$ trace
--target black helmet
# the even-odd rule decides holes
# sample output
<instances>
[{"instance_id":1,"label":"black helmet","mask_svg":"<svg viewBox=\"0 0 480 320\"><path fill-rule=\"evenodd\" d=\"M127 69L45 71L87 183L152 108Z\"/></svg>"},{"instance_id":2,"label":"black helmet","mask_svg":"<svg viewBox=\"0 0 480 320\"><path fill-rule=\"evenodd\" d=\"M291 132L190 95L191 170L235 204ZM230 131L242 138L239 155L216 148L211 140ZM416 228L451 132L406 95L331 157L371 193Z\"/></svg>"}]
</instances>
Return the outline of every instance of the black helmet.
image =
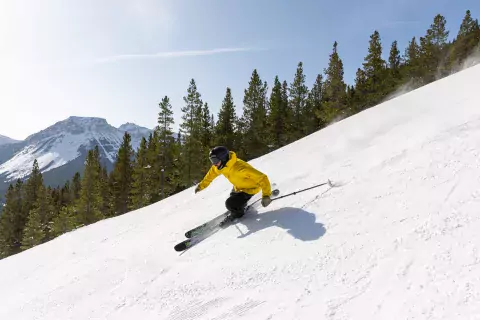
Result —
<instances>
[{"instance_id":1,"label":"black helmet","mask_svg":"<svg viewBox=\"0 0 480 320\"><path fill-rule=\"evenodd\" d=\"M229 151L226 147L222 146L216 146L210 151L209 158L213 165L216 165L220 160L221 164L217 168L222 169L226 164L229 159Z\"/></svg>"}]
</instances>

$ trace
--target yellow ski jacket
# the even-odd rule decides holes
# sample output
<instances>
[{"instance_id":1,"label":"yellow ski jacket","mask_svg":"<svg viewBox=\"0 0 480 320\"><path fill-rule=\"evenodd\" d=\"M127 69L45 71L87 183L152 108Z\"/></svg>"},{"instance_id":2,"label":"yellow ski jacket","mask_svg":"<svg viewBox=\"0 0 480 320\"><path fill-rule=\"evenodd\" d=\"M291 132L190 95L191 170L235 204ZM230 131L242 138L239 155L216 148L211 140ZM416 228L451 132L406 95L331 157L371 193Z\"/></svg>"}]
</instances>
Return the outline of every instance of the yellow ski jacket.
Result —
<instances>
[{"instance_id":1,"label":"yellow ski jacket","mask_svg":"<svg viewBox=\"0 0 480 320\"><path fill-rule=\"evenodd\" d=\"M236 153L230 150L229 154L230 156L228 161L224 167L219 170L216 166L212 165L210 169L198 186L199 187L199 191L204 189L209 186L212 181L221 174L223 175L233 184L235 192L243 192L254 195L260 191L262 191L262 196L271 196L271 186L267 175L259 171L243 160L237 158Z\"/></svg>"}]
</instances>

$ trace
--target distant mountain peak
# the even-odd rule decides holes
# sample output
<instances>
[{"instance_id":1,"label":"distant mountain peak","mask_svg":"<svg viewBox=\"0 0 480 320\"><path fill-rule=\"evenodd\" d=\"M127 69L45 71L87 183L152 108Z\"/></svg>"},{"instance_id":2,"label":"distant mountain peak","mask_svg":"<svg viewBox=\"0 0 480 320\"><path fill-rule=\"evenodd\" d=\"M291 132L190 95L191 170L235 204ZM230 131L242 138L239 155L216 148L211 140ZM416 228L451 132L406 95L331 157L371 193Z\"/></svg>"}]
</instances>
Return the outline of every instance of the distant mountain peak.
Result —
<instances>
[{"instance_id":1,"label":"distant mountain peak","mask_svg":"<svg viewBox=\"0 0 480 320\"><path fill-rule=\"evenodd\" d=\"M65 120L59 122L73 122L79 124L98 123L104 124L108 124L106 119L105 118L95 117L86 117L74 116L70 116Z\"/></svg>"},{"instance_id":2,"label":"distant mountain peak","mask_svg":"<svg viewBox=\"0 0 480 320\"><path fill-rule=\"evenodd\" d=\"M83 134L87 132L98 132L107 130L116 129L107 123L106 119L102 118L94 117L87 117L71 116L66 119L57 122L43 130L27 137L26 141L33 142L38 141L47 137L51 137L60 135L71 134L76 135Z\"/></svg>"},{"instance_id":3,"label":"distant mountain peak","mask_svg":"<svg viewBox=\"0 0 480 320\"><path fill-rule=\"evenodd\" d=\"M147 130L151 131L152 130L142 126L140 126L134 123L128 122L127 122L118 127L119 130L124 131L132 131L143 130Z\"/></svg>"},{"instance_id":4,"label":"distant mountain peak","mask_svg":"<svg viewBox=\"0 0 480 320\"><path fill-rule=\"evenodd\" d=\"M0 135L0 145L16 143L16 142L20 142L17 140L13 139L6 136Z\"/></svg>"},{"instance_id":5,"label":"distant mountain peak","mask_svg":"<svg viewBox=\"0 0 480 320\"><path fill-rule=\"evenodd\" d=\"M127 122L123 124L118 128L121 129L123 127L137 127L138 125L134 123L130 122Z\"/></svg>"},{"instance_id":6,"label":"distant mountain peak","mask_svg":"<svg viewBox=\"0 0 480 320\"><path fill-rule=\"evenodd\" d=\"M127 123L121 125L118 129L119 130L123 132L127 132L134 138L141 140L142 137L145 137L147 139L150 134L153 130L138 125L134 123L127 122Z\"/></svg>"}]
</instances>

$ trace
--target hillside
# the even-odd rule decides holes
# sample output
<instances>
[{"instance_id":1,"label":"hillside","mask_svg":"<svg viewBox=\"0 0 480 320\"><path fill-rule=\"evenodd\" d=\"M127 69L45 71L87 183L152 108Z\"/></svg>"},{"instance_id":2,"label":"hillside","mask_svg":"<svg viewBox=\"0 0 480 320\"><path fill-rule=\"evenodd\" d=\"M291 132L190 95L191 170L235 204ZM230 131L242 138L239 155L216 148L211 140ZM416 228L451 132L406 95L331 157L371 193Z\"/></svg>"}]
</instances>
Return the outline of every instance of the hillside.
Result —
<instances>
[{"instance_id":1,"label":"hillside","mask_svg":"<svg viewBox=\"0 0 480 320\"><path fill-rule=\"evenodd\" d=\"M331 179L343 185L337 188L320 187L275 201L267 208L261 207L236 225L217 233L181 255L173 251L173 246L183 239L184 232L222 212L232 185L220 176L209 188L196 195L191 188L150 206L67 233L47 243L0 261L0 319L28 319L251 319L474 319L480 317L478 302L480 294L480 234L480 182L479 178L480 126L479 102L476 92L480 71L480 64L350 117L251 162L254 166L268 174L285 195Z\"/></svg>"}]
</instances>

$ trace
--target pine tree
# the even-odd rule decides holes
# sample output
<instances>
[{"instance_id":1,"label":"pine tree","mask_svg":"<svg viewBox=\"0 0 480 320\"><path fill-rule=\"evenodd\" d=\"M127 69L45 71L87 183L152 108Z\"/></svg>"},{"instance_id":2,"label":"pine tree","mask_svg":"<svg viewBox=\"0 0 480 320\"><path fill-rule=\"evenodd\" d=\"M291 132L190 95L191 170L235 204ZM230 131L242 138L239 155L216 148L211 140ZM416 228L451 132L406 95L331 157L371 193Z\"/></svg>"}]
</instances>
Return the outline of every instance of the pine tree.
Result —
<instances>
[{"instance_id":1,"label":"pine tree","mask_svg":"<svg viewBox=\"0 0 480 320\"><path fill-rule=\"evenodd\" d=\"M404 74L403 78L411 82L415 86L419 86L422 82L421 75L422 75L420 62L420 48L414 36L409 43L405 51L404 58L405 63Z\"/></svg>"},{"instance_id":2,"label":"pine tree","mask_svg":"<svg viewBox=\"0 0 480 320\"><path fill-rule=\"evenodd\" d=\"M216 127L216 123L215 118L213 112L212 113L210 119L210 126L212 129L212 143L215 144L215 137Z\"/></svg>"},{"instance_id":3,"label":"pine tree","mask_svg":"<svg viewBox=\"0 0 480 320\"><path fill-rule=\"evenodd\" d=\"M285 134L287 139L287 144L292 142L294 141L292 135L289 133L293 131L293 121L292 119L293 115L289 98L289 87L288 83L285 79L282 83L281 92L281 97L284 108L284 110L286 110L285 116L286 124L286 130Z\"/></svg>"},{"instance_id":4,"label":"pine tree","mask_svg":"<svg viewBox=\"0 0 480 320\"><path fill-rule=\"evenodd\" d=\"M129 133L125 132L121 146L119 148L116 161L112 173L112 185L113 207L113 212L114 216L123 214L127 212L131 205L130 193L132 188L132 176L133 170L132 161L134 154L131 144L131 137Z\"/></svg>"},{"instance_id":5,"label":"pine tree","mask_svg":"<svg viewBox=\"0 0 480 320\"><path fill-rule=\"evenodd\" d=\"M182 177L182 171L185 166L184 166L181 153L182 149L182 136L179 131L175 140L173 147L173 161L171 167L171 174L169 177L169 184L176 189L171 190L170 194L174 194L183 190L189 187L183 182Z\"/></svg>"},{"instance_id":6,"label":"pine tree","mask_svg":"<svg viewBox=\"0 0 480 320\"><path fill-rule=\"evenodd\" d=\"M439 51L438 54L446 47L449 34L449 31L446 30L446 18L439 14L434 17L433 25L432 23L431 28L431 40L433 44L437 49Z\"/></svg>"},{"instance_id":7,"label":"pine tree","mask_svg":"<svg viewBox=\"0 0 480 320\"><path fill-rule=\"evenodd\" d=\"M148 181L148 171L147 164L148 166L147 151L147 141L143 136L137 153L135 161L133 165L132 181L131 204L131 209L136 209L141 208L149 204Z\"/></svg>"},{"instance_id":8,"label":"pine tree","mask_svg":"<svg viewBox=\"0 0 480 320\"><path fill-rule=\"evenodd\" d=\"M420 66L419 70L422 81L423 84L427 84L434 81L437 68L437 64L436 63L434 46L432 40L431 30L427 30L427 35L424 37L420 37L420 53L419 58Z\"/></svg>"},{"instance_id":9,"label":"pine tree","mask_svg":"<svg viewBox=\"0 0 480 320\"><path fill-rule=\"evenodd\" d=\"M72 193L69 180L67 180L64 185L60 190L60 205L59 209L62 207L68 206L68 205L72 204L73 200L71 196L72 196Z\"/></svg>"},{"instance_id":10,"label":"pine tree","mask_svg":"<svg viewBox=\"0 0 480 320\"><path fill-rule=\"evenodd\" d=\"M236 133L237 133L236 147L236 151L237 157L241 158L242 159L247 159L248 152L247 150L247 146L245 143L248 139L247 135L246 134L246 122L247 120L245 116L246 115L242 115L238 117L236 121L235 126L237 129Z\"/></svg>"},{"instance_id":11,"label":"pine tree","mask_svg":"<svg viewBox=\"0 0 480 320\"><path fill-rule=\"evenodd\" d=\"M21 243L23 235L23 231L27 220L27 215L24 210L22 203L24 199L23 194L23 182L18 178L14 187L11 183L5 196L5 204L1 215L0 216L0 258L6 257L13 254L20 252Z\"/></svg>"},{"instance_id":12,"label":"pine tree","mask_svg":"<svg viewBox=\"0 0 480 320\"><path fill-rule=\"evenodd\" d=\"M65 233L75 229L74 211L71 206L67 206L62 208L57 216L53 220L51 232L53 237L57 237Z\"/></svg>"},{"instance_id":13,"label":"pine tree","mask_svg":"<svg viewBox=\"0 0 480 320\"><path fill-rule=\"evenodd\" d=\"M60 187L58 186L55 188L50 187L52 186L47 186L47 191L52 199L52 203L55 207L55 212L59 212L57 211L57 207L59 209L61 206L61 202Z\"/></svg>"},{"instance_id":14,"label":"pine tree","mask_svg":"<svg viewBox=\"0 0 480 320\"><path fill-rule=\"evenodd\" d=\"M79 172L76 172L72 180L71 189L71 201L73 202L79 199L80 198L81 186L81 176Z\"/></svg>"},{"instance_id":15,"label":"pine tree","mask_svg":"<svg viewBox=\"0 0 480 320\"><path fill-rule=\"evenodd\" d=\"M230 150L236 150L237 148L238 139L236 129L237 118L233 99L231 89L227 86L225 98L224 97L223 101L217 117L218 119L217 123L215 127L215 145L222 145L226 147Z\"/></svg>"},{"instance_id":16,"label":"pine tree","mask_svg":"<svg viewBox=\"0 0 480 320\"><path fill-rule=\"evenodd\" d=\"M460 26L457 36L453 45L454 54L453 55L453 60L458 63L463 63L474 51L474 49L478 47L480 43L480 29L478 19L473 20L470 10L467 10L464 18Z\"/></svg>"},{"instance_id":17,"label":"pine tree","mask_svg":"<svg viewBox=\"0 0 480 320\"><path fill-rule=\"evenodd\" d=\"M308 89L305 83L305 76L303 72L303 63L299 61L293 83L290 85L289 94L292 113L292 126L291 139L295 141L301 138L306 135L308 130L305 125L305 121L308 117L306 113L306 105L308 93Z\"/></svg>"},{"instance_id":18,"label":"pine tree","mask_svg":"<svg viewBox=\"0 0 480 320\"><path fill-rule=\"evenodd\" d=\"M447 50L447 41L449 33L446 29L446 21L444 17L439 14L435 16L433 23L427 31L426 36L420 38L420 61L422 76L424 83L429 83L440 77L445 76L448 72L448 67L440 64L446 56Z\"/></svg>"},{"instance_id":19,"label":"pine tree","mask_svg":"<svg viewBox=\"0 0 480 320\"><path fill-rule=\"evenodd\" d=\"M290 118L289 116L288 99L285 102L283 95L282 88L282 84L279 80L278 76L275 77L269 102L268 129L269 129L268 140L271 149L277 149L289 143L290 139L290 127L288 122Z\"/></svg>"},{"instance_id":20,"label":"pine tree","mask_svg":"<svg viewBox=\"0 0 480 320\"><path fill-rule=\"evenodd\" d=\"M35 209L33 209L30 214L26 223L23 236L21 248L22 250L26 250L42 243L45 236L44 229L42 223L42 219L39 212Z\"/></svg>"},{"instance_id":21,"label":"pine tree","mask_svg":"<svg viewBox=\"0 0 480 320\"><path fill-rule=\"evenodd\" d=\"M392 44L388 61L389 61L389 76L388 93L393 92L401 82L401 59L397 41L394 41Z\"/></svg>"},{"instance_id":22,"label":"pine tree","mask_svg":"<svg viewBox=\"0 0 480 320\"><path fill-rule=\"evenodd\" d=\"M11 183L5 195L5 205L0 216L0 259L1 259L15 253L15 237L14 232L15 228L13 220L15 216L15 211L13 210L14 188ZM22 243L19 240L18 243Z\"/></svg>"},{"instance_id":23,"label":"pine tree","mask_svg":"<svg viewBox=\"0 0 480 320\"><path fill-rule=\"evenodd\" d=\"M100 188L101 192L100 193L102 200L100 209L103 215L106 216L111 217L115 215L115 211L113 191L113 185L112 176L113 172L109 175L106 165L101 165L100 170L99 180Z\"/></svg>"},{"instance_id":24,"label":"pine tree","mask_svg":"<svg viewBox=\"0 0 480 320\"><path fill-rule=\"evenodd\" d=\"M323 95L323 78L322 74L318 74L313 85L311 90L308 96L309 112L307 118L310 119L307 123L311 124L307 126L310 128L308 133L314 132L325 127L326 123L323 120L321 116L323 113L323 101L322 103Z\"/></svg>"},{"instance_id":25,"label":"pine tree","mask_svg":"<svg viewBox=\"0 0 480 320\"><path fill-rule=\"evenodd\" d=\"M366 79L367 99L367 106L370 107L380 102L386 93L385 84L386 76L385 72L386 64L382 57L382 47L379 31L375 31L370 37L368 53L363 64Z\"/></svg>"},{"instance_id":26,"label":"pine tree","mask_svg":"<svg viewBox=\"0 0 480 320\"><path fill-rule=\"evenodd\" d=\"M148 183L149 203L151 204L161 200L162 196L161 189L162 191L162 169L165 169L161 167L163 156L162 152L160 150L160 142L158 126L149 136L147 143L147 150L146 154L147 160L147 166L146 166L148 177Z\"/></svg>"},{"instance_id":27,"label":"pine tree","mask_svg":"<svg viewBox=\"0 0 480 320\"><path fill-rule=\"evenodd\" d=\"M10 186L6 196L6 203L0 218L0 256L6 256L20 252L24 230L29 214L35 206L38 196L38 190L43 184L43 178L39 168L37 158L33 163L31 174L24 184L21 180L17 180L15 187Z\"/></svg>"},{"instance_id":28,"label":"pine tree","mask_svg":"<svg viewBox=\"0 0 480 320\"><path fill-rule=\"evenodd\" d=\"M365 71L359 68L358 67L356 74L354 91L351 98L352 102L352 113L354 114L362 111L368 108L369 104L367 98L368 89L367 84L367 77Z\"/></svg>"},{"instance_id":29,"label":"pine tree","mask_svg":"<svg viewBox=\"0 0 480 320\"><path fill-rule=\"evenodd\" d=\"M242 124L243 126L245 150L247 161L265 154L269 151L268 144L267 117L267 100L266 96L267 92L267 83L262 81L256 69L252 73L249 83L249 87L244 91Z\"/></svg>"},{"instance_id":30,"label":"pine tree","mask_svg":"<svg viewBox=\"0 0 480 320\"><path fill-rule=\"evenodd\" d=\"M358 98L356 92L355 86L351 85L347 85L346 96L347 113L347 117L352 115L356 113L357 108L356 99Z\"/></svg>"},{"instance_id":31,"label":"pine tree","mask_svg":"<svg viewBox=\"0 0 480 320\"><path fill-rule=\"evenodd\" d=\"M35 159L33 165L32 171L30 175L25 184L25 197L23 202L24 204L24 211L27 216L31 210L32 210L37 199L37 193L41 185L43 185L43 177L40 171L37 159Z\"/></svg>"},{"instance_id":32,"label":"pine tree","mask_svg":"<svg viewBox=\"0 0 480 320\"><path fill-rule=\"evenodd\" d=\"M100 163L98 145L93 150L89 150L86 158L84 172L81 182L81 186L80 197L76 206L76 225L88 225L104 218L101 209L103 202L101 194L100 171Z\"/></svg>"},{"instance_id":33,"label":"pine tree","mask_svg":"<svg viewBox=\"0 0 480 320\"><path fill-rule=\"evenodd\" d=\"M189 87L187 91L187 96L183 97L185 104L181 110L183 112L182 119L183 121L180 126L184 141L182 147L183 164L185 165L183 172L184 173L183 180L185 185L190 186L196 183L202 179L203 173L197 164L198 157L204 157L201 139L202 111L203 102L199 93L194 79L191 79Z\"/></svg>"},{"instance_id":34,"label":"pine tree","mask_svg":"<svg viewBox=\"0 0 480 320\"><path fill-rule=\"evenodd\" d=\"M330 56L328 68L324 69L325 79L323 86L323 111L320 116L322 121L328 124L332 121L336 120L336 118L345 116L346 112L346 85L344 81L344 72L343 63L338 54L338 43L334 42L332 54Z\"/></svg>"},{"instance_id":35,"label":"pine tree","mask_svg":"<svg viewBox=\"0 0 480 320\"><path fill-rule=\"evenodd\" d=\"M27 224L28 228L25 228L22 243L22 247L28 248L53 239L53 235L51 233L51 224L55 214L55 207L49 190L42 184L38 187L37 194L38 196L33 208L29 213Z\"/></svg>"},{"instance_id":36,"label":"pine tree","mask_svg":"<svg viewBox=\"0 0 480 320\"><path fill-rule=\"evenodd\" d=\"M160 183L158 192L162 198L172 193L177 188L172 178L173 174L173 169L175 141L173 134L173 129L174 121L172 107L170 103L170 100L166 95L159 104L160 108L158 116L158 127L159 149L159 158L157 167L154 164L154 169L160 173L159 179Z\"/></svg>"},{"instance_id":37,"label":"pine tree","mask_svg":"<svg viewBox=\"0 0 480 320\"><path fill-rule=\"evenodd\" d=\"M208 158L209 151L213 148L214 129L215 129L212 125L212 116L209 110L208 103L205 103L202 109L201 130L200 134L201 140L201 149L200 158L197 160L200 166L201 172L206 172L212 166Z\"/></svg>"}]
</instances>

